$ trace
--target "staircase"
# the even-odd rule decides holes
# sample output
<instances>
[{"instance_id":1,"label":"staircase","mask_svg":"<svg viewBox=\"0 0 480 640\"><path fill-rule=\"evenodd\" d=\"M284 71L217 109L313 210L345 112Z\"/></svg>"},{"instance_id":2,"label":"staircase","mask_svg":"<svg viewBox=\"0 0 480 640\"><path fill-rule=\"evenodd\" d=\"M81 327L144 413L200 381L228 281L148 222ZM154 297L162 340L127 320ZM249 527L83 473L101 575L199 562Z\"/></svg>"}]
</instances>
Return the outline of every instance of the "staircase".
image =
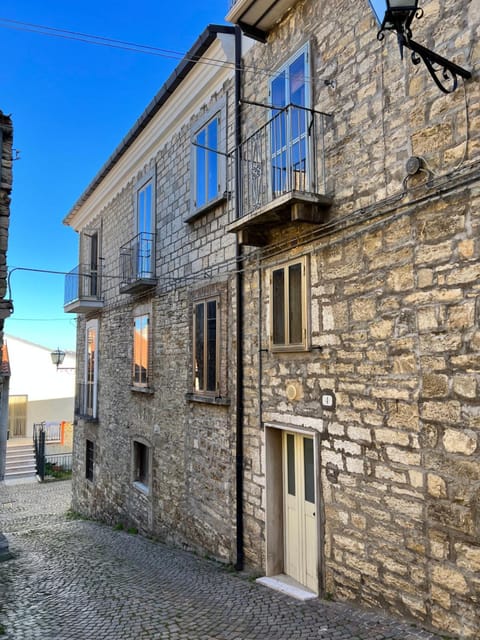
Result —
<instances>
[{"instance_id":1,"label":"staircase","mask_svg":"<svg viewBox=\"0 0 480 640\"><path fill-rule=\"evenodd\" d=\"M36 464L33 443L29 440L21 440L17 442L16 440L10 440L7 444L5 474L5 481L22 480L22 481L30 479L33 480L36 478Z\"/></svg>"}]
</instances>

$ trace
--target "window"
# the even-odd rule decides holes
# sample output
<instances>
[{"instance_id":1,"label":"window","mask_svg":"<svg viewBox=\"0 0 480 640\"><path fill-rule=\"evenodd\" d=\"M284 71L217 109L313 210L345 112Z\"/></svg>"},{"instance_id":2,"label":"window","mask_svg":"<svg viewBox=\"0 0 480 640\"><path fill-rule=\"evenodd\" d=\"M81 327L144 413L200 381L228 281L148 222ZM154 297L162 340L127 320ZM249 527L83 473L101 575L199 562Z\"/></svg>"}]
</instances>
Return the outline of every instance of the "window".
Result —
<instances>
[{"instance_id":1,"label":"window","mask_svg":"<svg viewBox=\"0 0 480 640\"><path fill-rule=\"evenodd\" d=\"M132 248L134 253L133 258L134 275L135 279L154 278L154 257L155 195L154 183L155 177L155 173L151 171L137 184L136 193L136 201L135 205L136 213L136 241Z\"/></svg>"},{"instance_id":2,"label":"window","mask_svg":"<svg viewBox=\"0 0 480 640\"><path fill-rule=\"evenodd\" d=\"M194 346L193 351L194 365L194 392L203 392L212 393L217 391L218 385L218 351L219 319L218 317L219 305L217 298L212 298L194 303L193 323L193 332Z\"/></svg>"},{"instance_id":3,"label":"window","mask_svg":"<svg viewBox=\"0 0 480 640\"><path fill-rule=\"evenodd\" d=\"M90 280L89 295L95 297L99 294L98 279L99 264L98 245L98 232L93 232L90 237Z\"/></svg>"},{"instance_id":4,"label":"window","mask_svg":"<svg viewBox=\"0 0 480 640\"><path fill-rule=\"evenodd\" d=\"M8 426L10 438L15 437L25 437L26 435L27 409L28 395L10 395L8 401Z\"/></svg>"},{"instance_id":5,"label":"window","mask_svg":"<svg viewBox=\"0 0 480 640\"><path fill-rule=\"evenodd\" d=\"M94 471L94 442L87 439L86 442L85 465L85 476L87 480L93 481Z\"/></svg>"},{"instance_id":6,"label":"window","mask_svg":"<svg viewBox=\"0 0 480 640\"><path fill-rule=\"evenodd\" d=\"M97 418L97 399L98 377L98 320L92 320L87 323L86 328L85 380L82 407L82 413L91 418Z\"/></svg>"},{"instance_id":7,"label":"window","mask_svg":"<svg viewBox=\"0 0 480 640\"><path fill-rule=\"evenodd\" d=\"M308 45L287 62L277 73L271 82L270 93L271 104L275 106L272 110L272 121L270 129L271 145L271 187L273 196L292 190L310 191L310 175L311 171L309 155L309 130L310 114L308 110L310 102L308 78L310 74L308 58L309 58ZM294 105L285 109L289 105Z\"/></svg>"},{"instance_id":8,"label":"window","mask_svg":"<svg viewBox=\"0 0 480 640\"><path fill-rule=\"evenodd\" d=\"M226 104L222 101L215 110L211 110L198 122L192 132L192 210L199 210L213 203L223 197L225 189L225 120L224 113Z\"/></svg>"},{"instance_id":9,"label":"window","mask_svg":"<svg viewBox=\"0 0 480 640\"><path fill-rule=\"evenodd\" d=\"M144 488L148 489L150 482L150 468L151 464L150 457L150 447L139 441L133 441L133 482Z\"/></svg>"},{"instance_id":10,"label":"window","mask_svg":"<svg viewBox=\"0 0 480 640\"><path fill-rule=\"evenodd\" d=\"M147 387L149 383L149 314L138 315L134 319L133 352L133 385L140 387Z\"/></svg>"},{"instance_id":11,"label":"window","mask_svg":"<svg viewBox=\"0 0 480 640\"><path fill-rule=\"evenodd\" d=\"M308 347L307 338L306 271L307 264L304 258L290 263L284 266L272 269L270 274L271 312L271 342L272 350L303 350Z\"/></svg>"}]
</instances>

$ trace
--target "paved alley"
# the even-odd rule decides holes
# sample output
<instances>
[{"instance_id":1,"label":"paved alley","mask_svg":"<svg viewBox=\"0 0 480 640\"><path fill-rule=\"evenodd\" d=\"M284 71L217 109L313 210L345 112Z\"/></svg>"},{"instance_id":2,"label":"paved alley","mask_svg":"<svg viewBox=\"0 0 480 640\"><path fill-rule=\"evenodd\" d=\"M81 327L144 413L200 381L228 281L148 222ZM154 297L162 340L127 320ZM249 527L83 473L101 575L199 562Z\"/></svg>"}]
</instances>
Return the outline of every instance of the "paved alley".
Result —
<instances>
[{"instance_id":1,"label":"paved alley","mask_svg":"<svg viewBox=\"0 0 480 640\"><path fill-rule=\"evenodd\" d=\"M70 481L56 483L0 486L0 530L7 535L14 558L0 564L0 639L5 640L144 640L281 640L312 639L335 640L440 640L437 636L408 623L402 623L373 612L361 611L345 604L315 600L304 603L270 590L209 561L137 536L89 521L66 519L70 496Z\"/></svg>"}]
</instances>

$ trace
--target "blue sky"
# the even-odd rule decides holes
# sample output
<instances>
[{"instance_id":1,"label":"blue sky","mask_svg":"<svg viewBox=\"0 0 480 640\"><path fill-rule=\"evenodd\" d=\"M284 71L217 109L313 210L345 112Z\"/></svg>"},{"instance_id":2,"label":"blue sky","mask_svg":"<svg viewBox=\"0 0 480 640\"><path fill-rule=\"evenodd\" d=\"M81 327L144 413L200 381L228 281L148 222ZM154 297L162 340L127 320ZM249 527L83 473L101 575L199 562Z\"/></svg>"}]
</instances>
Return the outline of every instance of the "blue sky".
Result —
<instances>
[{"instance_id":1,"label":"blue sky","mask_svg":"<svg viewBox=\"0 0 480 640\"><path fill-rule=\"evenodd\" d=\"M14 147L20 150L20 159L14 163L14 187L12 201L8 261L11 270L18 267L66 272L77 264L78 238L73 231L61 224L65 215L177 64L179 60L130 52L6 28L4 19L20 21L113 38L183 52L187 51L208 23L224 23L228 0L184 0L180 3L148 0L142 2L83 0L82 4L61 0L2 0L0 11L0 110L12 116L14 127ZM75 315L62 313L64 276L17 270L11 273L11 293L15 307L14 315L6 322L6 332L51 348L75 349ZM385 4L382 0L373 0L382 17Z\"/></svg>"},{"instance_id":2,"label":"blue sky","mask_svg":"<svg viewBox=\"0 0 480 640\"><path fill-rule=\"evenodd\" d=\"M20 150L20 159L14 163L14 187L12 200L8 260L9 268L23 267L67 272L77 264L77 235L61 223L65 215L177 64L178 60L118 50L1 27L5 23L0 21L0 109L12 117L14 125L14 147ZM207 3L183 0L181 4L156 0L134 3L123 0L108 2L85 0L81 3L58 0L5 0L1 3L0 17L98 35L185 52L208 23L224 22L227 0L211 0ZM10 277L15 313L6 323L6 332L47 346L71 349L75 348L75 314L63 314L63 276L14 270Z\"/></svg>"}]
</instances>

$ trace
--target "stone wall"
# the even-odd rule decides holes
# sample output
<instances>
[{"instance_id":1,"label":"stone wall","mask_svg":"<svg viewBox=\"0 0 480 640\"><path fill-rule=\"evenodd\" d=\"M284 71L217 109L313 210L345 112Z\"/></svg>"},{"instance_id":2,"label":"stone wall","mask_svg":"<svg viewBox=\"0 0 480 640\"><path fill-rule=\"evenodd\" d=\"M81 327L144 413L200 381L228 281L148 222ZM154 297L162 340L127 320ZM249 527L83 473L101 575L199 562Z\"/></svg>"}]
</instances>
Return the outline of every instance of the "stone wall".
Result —
<instances>
[{"instance_id":1,"label":"stone wall","mask_svg":"<svg viewBox=\"0 0 480 640\"><path fill-rule=\"evenodd\" d=\"M233 278L229 273L235 263L235 236L225 234L227 207L225 199L189 222L191 193L191 140L194 126L212 106L225 102L227 149L232 148L234 99L233 80L226 80L205 93L204 104L155 147L155 154L139 167L132 167L131 179L118 191L105 208L90 220L86 229L101 229L101 255L103 259L104 307L99 314L99 388L98 421L90 422L80 419L75 429L74 509L107 522L136 528L143 533L229 561L235 561L235 541L234 354L229 341L235 338ZM156 287L142 294L119 294L119 248L135 235L134 200L137 181L153 170L155 174L156 200ZM205 295L218 297L220 304L220 376L219 397L206 399L193 394L192 313L194 299ZM149 312L151 324L151 381L148 394L132 389L133 317L136 309ZM152 466L149 492L141 491L133 481L132 443L135 439L150 447ZM94 481L85 480L85 439L95 442ZM82 361L85 348L85 323L96 315L89 315L79 321L77 352Z\"/></svg>"},{"instance_id":2,"label":"stone wall","mask_svg":"<svg viewBox=\"0 0 480 640\"><path fill-rule=\"evenodd\" d=\"M480 105L478 83L473 79L447 97L434 86L424 66L400 61L395 36L388 34L383 44L376 41L376 26L366 2L319 3L306 1L298 3L268 36L267 44L256 44L244 58L247 68L276 70L308 40L311 49L313 107L333 114L324 142L328 190L335 200L324 226L292 225L269 231L269 244L262 249L245 248L250 260L245 273L246 324L245 395L245 511L246 557L252 565L265 568L265 530L266 515L264 424L276 423L309 429L318 434L321 472L318 487L323 513L321 589L334 597L386 609L463 638L480 638L480 609L478 601L478 573L480 566L479 319L479 173ZM310 265L308 289L311 349L300 353L272 353L268 351L269 268L305 254ZM432 1L422 3L426 16L413 24L415 38L475 72L479 53L480 12L474 2ZM268 103L268 74L247 72L243 98ZM266 110L244 104L245 135L267 121ZM337 405L333 412L321 410L321 389L334 389ZM405 165L411 155L422 156L424 171L408 177ZM289 382L299 385L298 399L289 402L285 392ZM336 81L334 87L325 85L324 79Z\"/></svg>"}]
</instances>

